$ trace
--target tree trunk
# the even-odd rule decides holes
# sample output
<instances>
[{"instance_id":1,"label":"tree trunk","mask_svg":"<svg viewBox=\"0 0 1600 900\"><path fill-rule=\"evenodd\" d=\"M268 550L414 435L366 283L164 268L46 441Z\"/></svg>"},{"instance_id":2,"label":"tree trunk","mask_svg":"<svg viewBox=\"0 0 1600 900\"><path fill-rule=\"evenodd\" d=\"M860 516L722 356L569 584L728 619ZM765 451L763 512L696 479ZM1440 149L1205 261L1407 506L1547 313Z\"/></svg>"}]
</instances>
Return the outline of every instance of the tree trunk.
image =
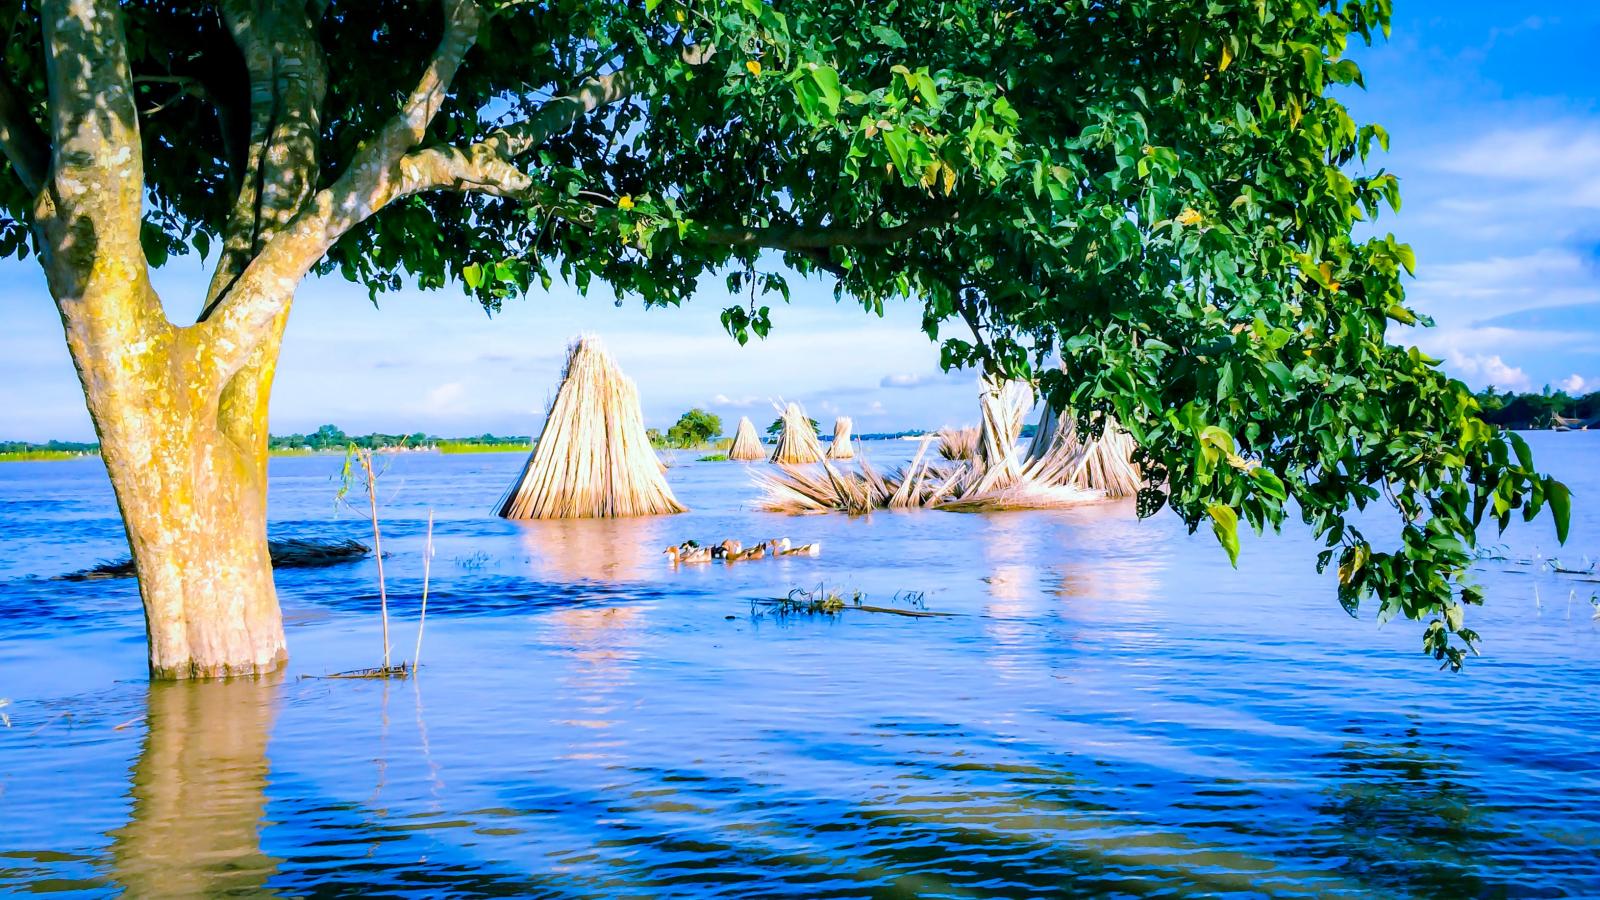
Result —
<instances>
[{"instance_id":1,"label":"tree trunk","mask_svg":"<svg viewBox=\"0 0 1600 900\"><path fill-rule=\"evenodd\" d=\"M266 407L278 341L270 339L247 367L220 389L204 376L207 348L194 328L177 328L164 321L112 321L63 303L63 320L129 540L146 616L150 673L154 678L202 678L265 673L281 668L287 657L266 538Z\"/></svg>"}]
</instances>

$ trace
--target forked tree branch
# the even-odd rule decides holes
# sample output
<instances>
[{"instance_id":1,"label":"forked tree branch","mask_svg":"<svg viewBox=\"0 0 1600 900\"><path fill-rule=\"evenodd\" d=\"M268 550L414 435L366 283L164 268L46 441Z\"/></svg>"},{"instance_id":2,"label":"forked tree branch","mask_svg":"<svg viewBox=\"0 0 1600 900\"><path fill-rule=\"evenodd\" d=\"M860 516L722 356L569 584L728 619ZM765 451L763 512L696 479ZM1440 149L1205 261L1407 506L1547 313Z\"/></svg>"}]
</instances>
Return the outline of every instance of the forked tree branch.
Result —
<instances>
[{"instance_id":1,"label":"forked tree branch","mask_svg":"<svg viewBox=\"0 0 1600 900\"><path fill-rule=\"evenodd\" d=\"M360 150L336 183L316 193L291 221L256 254L233 287L217 304L214 312L198 325L219 339L212 363L217 374L225 378L240 367L258 343L272 333L273 324L291 300L295 286L339 238L396 197L403 183L402 159L422 138L441 107L461 62L476 40L483 16L475 0L445 0L445 29L437 49L400 111Z\"/></svg>"}]
</instances>

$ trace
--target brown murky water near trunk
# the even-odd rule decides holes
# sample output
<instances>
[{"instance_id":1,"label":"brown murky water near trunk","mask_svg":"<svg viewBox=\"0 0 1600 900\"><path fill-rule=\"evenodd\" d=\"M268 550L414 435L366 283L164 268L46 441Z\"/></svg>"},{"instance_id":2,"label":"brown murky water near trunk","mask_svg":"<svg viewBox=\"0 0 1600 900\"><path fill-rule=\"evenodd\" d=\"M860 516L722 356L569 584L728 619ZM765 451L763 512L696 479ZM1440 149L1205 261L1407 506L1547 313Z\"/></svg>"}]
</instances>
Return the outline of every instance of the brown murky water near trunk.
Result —
<instances>
[{"instance_id":1,"label":"brown murky water near trunk","mask_svg":"<svg viewBox=\"0 0 1600 900\"><path fill-rule=\"evenodd\" d=\"M377 664L380 648L373 563L277 573L293 661L281 679L148 685L136 588L129 580L65 582L52 578L126 552L109 489L96 460L0 465L0 691L11 726L0 728L0 892L474 896L975 896L1365 893L1387 896L1592 895L1600 884L1600 620L1595 619L1600 576L1557 572L1535 555L1581 570L1600 555L1600 434L1530 435L1542 465L1569 480L1577 500L1572 540L1558 549L1548 521L1513 529L1502 558L1481 563L1490 602L1468 614L1486 654L1457 676L1421 657L1418 625L1346 618L1302 531L1247 541L1236 572L1207 533L1189 536L1170 514L1139 523L1128 506L986 516L925 512L790 518L757 513L744 464L683 462L668 477L690 514L630 521L511 523L489 513L523 462L518 454L395 456L381 493L397 656L411 655L427 511L438 516L428 628L419 678L381 683L304 677ZM334 510L336 457L275 459L271 527L274 537L363 538L364 522ZM670 542L779 537L824 544L822 556L671 569L659 551ZM821 584L884 606L954 614L912 618L846 608L834 615L776 616L758 601ZM910 456L911 443L867 445L880 468Z\"/></svg>"}]
</instances>

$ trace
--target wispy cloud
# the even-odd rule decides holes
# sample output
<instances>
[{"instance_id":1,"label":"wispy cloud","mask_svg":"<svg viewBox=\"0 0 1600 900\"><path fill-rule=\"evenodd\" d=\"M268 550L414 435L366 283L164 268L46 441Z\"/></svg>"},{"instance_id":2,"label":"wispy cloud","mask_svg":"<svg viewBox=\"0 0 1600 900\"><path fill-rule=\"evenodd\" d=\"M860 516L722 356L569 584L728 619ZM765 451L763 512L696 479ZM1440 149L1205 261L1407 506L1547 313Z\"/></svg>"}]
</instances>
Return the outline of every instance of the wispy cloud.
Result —
<instances>
[{"instance_id":1,"label":"wispy cloud","mask_svg":"<svg viewBox=\"0 0 1600 900\"><path fill-rule=\"evenodd\" d=\"M1527 391L1531 386L1531 380L1523 369L1507 364L1499 354L1466 356L1457 354L1448 359L1452 372L1473 387L1481 388L1492 385L1503 390Z\"/></svg>"}]
</instances>

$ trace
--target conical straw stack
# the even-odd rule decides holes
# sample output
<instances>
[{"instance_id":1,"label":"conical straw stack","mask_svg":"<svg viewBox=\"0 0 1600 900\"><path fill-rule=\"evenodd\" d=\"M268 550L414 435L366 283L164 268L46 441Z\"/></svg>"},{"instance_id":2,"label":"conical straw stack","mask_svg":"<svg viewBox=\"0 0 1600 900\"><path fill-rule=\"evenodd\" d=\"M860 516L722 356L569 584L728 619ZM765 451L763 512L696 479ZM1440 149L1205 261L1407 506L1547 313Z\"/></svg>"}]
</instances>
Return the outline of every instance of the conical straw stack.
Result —
<instances>
[{"instance_id":1,"label":"conical straw stack","mask_svg":"<svg viewBox=\"0 0 1600 900\"><path fill-rule=\"evenodd\" d=\"M789 402L782 412L782 430L770 457L771 462L787 464L805 464L819 462L823 457L823 448L809 419L797 403Z\"/></svg>"},{"instance_id":2,"label":"conical straw stack","mask_svg":"<svg viewBox=\"0 0 1600 900\"><path fill-rule=\"evenodd\" d=\"M520 476L502 501L497 514L508 519L532 519L640 516L684 512L669 487L647 437L636 387L621 371L596 338L586 334L571 343L562 381L549 411L544 429Z\"/></svg>"},{"instance_id":3,"label":"conical straw stack","mask_svg":"<svg viewBox=\"0 0 1600 900\"><path fill-rule=\"evenodd\" d=\"M765 458L766 453L755 427L747 415L740 420L733 443L730 448L727 455L729 460L748 461L759 460Z\"/></svg>"},{"instance_id":4,"label":"conical straw stack","mask_svg":"<svg viewBox=\"0 0 1600 900\"><path fill-rule=\"evenodd\" d=\"M837 417L835 423L833 440L828 450L827 457L831 459L854 459L855 453L852 438L852 420L848 417Z\"/></svg>"}]
</instances>

